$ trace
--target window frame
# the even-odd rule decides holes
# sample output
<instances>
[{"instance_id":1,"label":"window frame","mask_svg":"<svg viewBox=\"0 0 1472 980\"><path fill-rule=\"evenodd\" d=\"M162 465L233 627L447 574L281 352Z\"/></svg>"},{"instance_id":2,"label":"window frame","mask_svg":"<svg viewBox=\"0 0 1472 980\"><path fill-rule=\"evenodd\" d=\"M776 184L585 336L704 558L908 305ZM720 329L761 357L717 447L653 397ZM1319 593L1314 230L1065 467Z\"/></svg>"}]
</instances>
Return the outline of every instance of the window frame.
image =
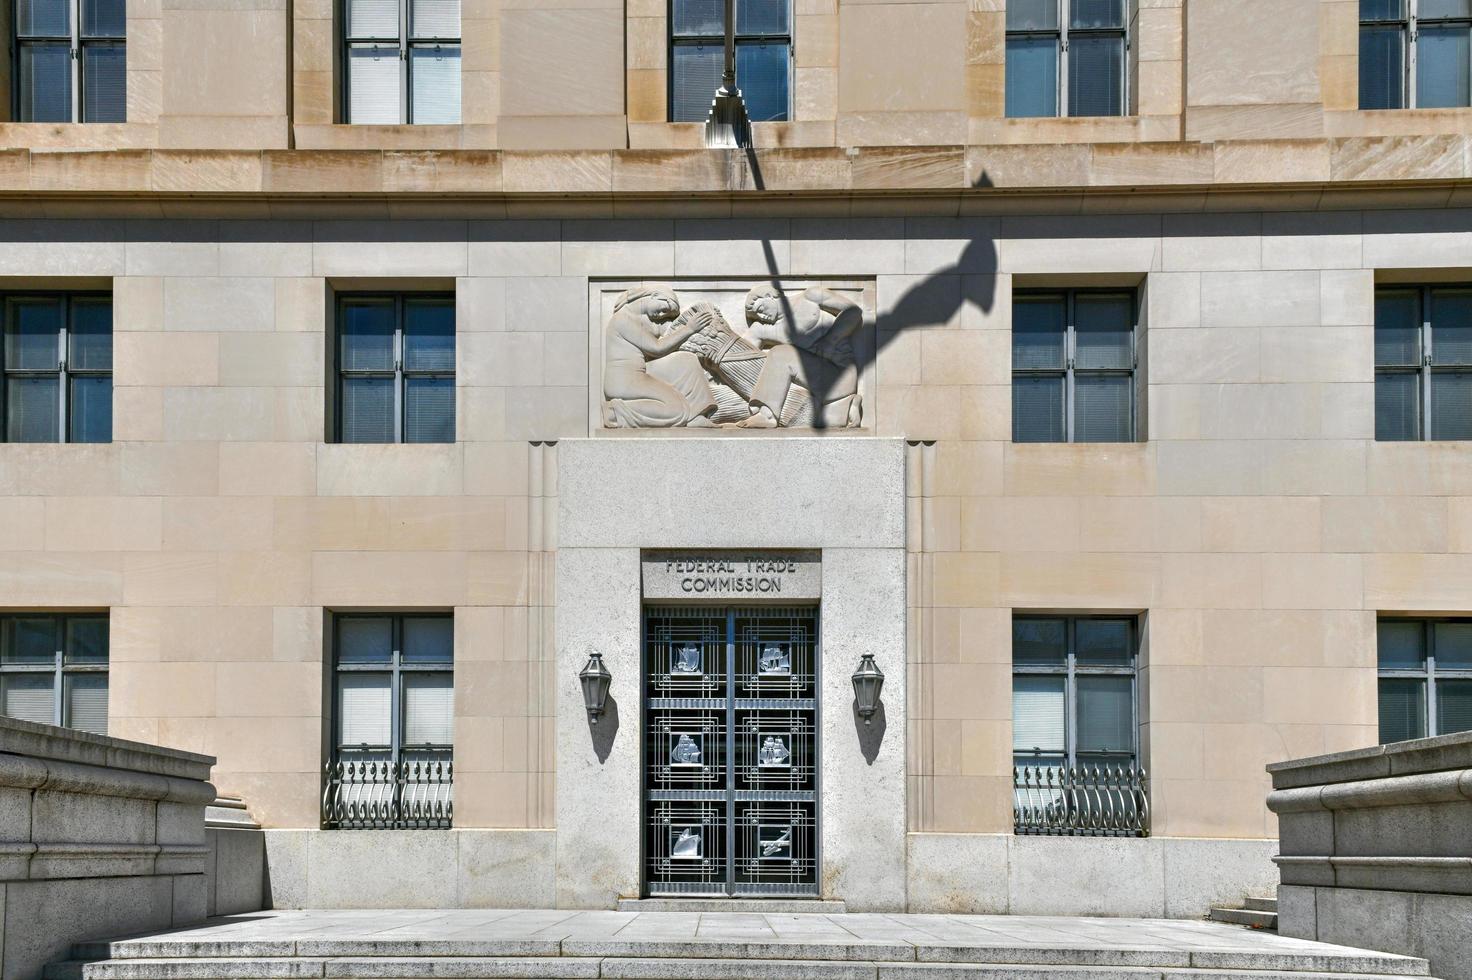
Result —
<instances>
[{"instance_id":1,"label":"window frame","mask_svg":"<svg viewBox=\"0 0 1472 980\"><path fill-rule=\"evenodd\" d=\"M1373 367L1377 390L1382 376L1417 376L1417 392L1416 435L1409 439L1381 439L1377 428L1375 442L1465 442L1469 439L1436 438L1433 434L1433 381L1436 374L1472 374L1472 364L1435 364L1435 326L1432 319L1434 293L1441 291L1461 291L1472 295L1472 284L1450 283L1427 284L1389 284L1376 286L1374 297L1377 301L1382 295L1401 294L1414 294L1416 298L1420 346L1418 363L1381 365L1376 357Z\"/></svg>"},{"instance_id":2,"label":"window frame","mask_svg":"<svg viewBox=\"0 0 1472 980\"><path fill-rule=\"evenodd\" d=\"M1420 108L1418 76L1420 29L1423 24L1439 27L1462 26L1472 35L1472 17L1449 17L1421 18L1419 12L1420 0L1403 0L1402 16L1390 18L1358 18L1359 35L1363 36L1365 28L1398 28L1401 36L1402 69L1400 105L1372 110L1361 105L1356 107L1362 111L1395 111ZM1452 108L1472 107L1472 79L1468 79L1467 100Z\"/></svg>"},{"instance_id":3,"label":"window frame","mask_svg":"<svg viewBox=\"0 0 1472 980\"><path fill-rule=\"evenodd\" d=\"M1130 79L1130 54L1133 42L1129 0L1123 0L1123 26L1119 28L1071 28L1071 7L1073 0L1056 0L1058 11L1058 27L1054 29L1009 30L1004 27L1004 75L1007 43L1013 38L1040 39L1056 39L1058 54L1056 76L1054 80L1057 111L1053 116L1006 116L1004 92L1004 118L1016 119L1057 118L1126 118L1132 114ZM1069 63L1071 34L1086 37L1121 37L1123 44L1123 60L1120 85L1120 111L1118 115L1089 116L1072 116L1069 103Z\"/></svg>"},{"instance_id":4,"label":"window frame","mask_svg":"<svg viewBox=\"0 0 1472 980\"><path fill-rule=\"evenodd\" d=\"M23 0L11 0L11 108L13 120L20 121L23 94L20 51L26 47L67 44L70 93L69 119L64 121L34 121L43 124L85 124L99 121L85 118L85 77L84 64L87 50L105 47L120 47L124 49L124 111L122 120L101 120L105 123L126 122L126 62L127 26L125 9L123 35L87 35L82 32L82 7L85 0L68 0L70 29L67 35L39 34L20 35L20 6Z\"/></svg>"},{"instance_id":5,"label":"window frame","mask_svg":"<svg viewBox=\"0 0 1472 980\"><path fill-rule=\"evenodd\" d=\"M113 294L104 290L65 290L61 291L21 291L0 293L0 444L8 444L8 386L11 378L58 378L58 440L38 444L106 444L112 441L110 430L108 442L86 443L73 438L71 412L72 380L79 378L113 378L115 369L75 368L71 366L70 338L74 300L107 300L111 311ZM56 368L10 368L7 362L8 339L12 331L13 321L11 312L16 302L26 300L57 300L60 305L60 327L57 334ZM117 331L109 330L114 339Z\"/></svg>"},{"instance_id":6,"label":"window frame","mask_svg":"<svg viewBox=\"0 0 1472 980\"><path fill-rule=\"evenodd\" d=\"M682 47L714 46L724 49L724 34L693 34L681 35L676 33L675 4L678 0L667 0L666 13L668 27L666 48L667 66L666 90L667 122L700 122L705 120L680 120L675 118L675 95L676 89L675 48ZM786 46L785 64L787 79L786 103L783 118L779 120L751 120L754 122L793 122L795 102L794 83L794 20L795 12L793 0L785 0L787 29L785 33L762 34L734 34L734 45L737 52L743 46L759 46L771 43L780 43ZM739 10L741 0L736 0L733 8L739 28L741 20ZM716 93L713 89L709 95L713 100ZM737 83L739 90L740 80L738 76Z\"/></svg>"},{"instance_id":7,"label":"window frame","mask_svg":"<svg viewBox=\"0 0 1472 980\"><path fill-rule=\"evenodd\" d=\"M81 674L100 674L106 677L110 674L111 661L110 648L110 618L108 612L76 612L72 613L20 612L0 615L0 679L21 675L33 676L52 674L52 724L59 727L73 728L69 714L66 684L68 678ZM5 662L3 654L10 641L11 630L10 623L18 619L48 619L54 622L55 647L52 663L17 664ZM75 621L100 621L105 625L109 645L107 661L76 663L67 661L66 652L72 626ZM107 686L110 696L110 677Z\"/></svg>"},{"instance_id":8,"label":"window frame","mask_svg":"<svg viewBox=\"0 0 1472 980\"><path fill-rule=\"evenodd\" d=\"M362 125L463 125L463 94L464 20L463 0L459 5L460 34L453 38L444 37L426 38L412 34L412 0L396 0L398 13L396 36L372 35L355 35L350 32L349 6L353 0L338 0L340 29L339 56L342 67L341 86L341 122L352 126L351 75L351 51L360 47L395 47L398 52L399 69L398 73L399 117L397 123L357 123ZM461 51L460 66L462 77L460 122L417 124L413 118L413 50L453 46Z\"/></svg>"},{"instance_id":9,"label":"window frame","mask_svg":"<svg viewBox=\"0 0 1472 980\"><path fill-rule=\"evenodd\" d=\"M1386 667L1380 664L1377 638L1377 715L1380 702L1379 681L1396 679L1419 680L1424 683L1425 713L1422 719L1425 733L1422 737L1437 737L1442 734L1439 723L1436 686L1439 679L1472 681L1472 668L1437 668L1435 652L1435 625L1448 623L1472 625L1472 618L1451 616L1429 617L1395 617L1385 616L1377 618L1377 628L1382 623L1412 623L1421 627L1424 649L1426 653L1422 668ZM1383 742L1377 726L1377 741L1381 744L1396 744Z\"/></svg>"},{"instance_id":10,"label":"window frame","mask_svg":"<svg viewBox=\"0 0 1472 980\"><path fill-rule=\"evenodd\" d=\"M447 661L406 661L403 657L404 623L416 619L437 619L449 621L453 639L454 617L452 612L419 611L407 612L362 611L337 613L333 616L332 645L333 682L332 686L331 755L333 761L347 760L352 751L388 752L394 765L401 763L406 748L403 743L404 703L404 676L415 674L448 674L454 691L454 655ZM352 674L388 675L390 680L390 744L386 749L361 743L350 746L343 744L341 737L342 711L339 675ZM340 622L344 619L386 619L390 621L391 650L389 661L342 663ZM424 753L443 753L447 759L453 758L453 737L450 743L425 743L407 749Z\"/></svg>"},{"instance_id":11,"label":"window frame","mask_svg":"<svg viewBox=\"0 0 1472 980\"><path fill-rule=\"evenodd\" d=\"M455 368L444 370L407 369L404 362L405 311L410 301L425 301L449 306L455 319L454 346L458 353L458 311L454 292L440 291L363 291L336 293L335 325L332 355L333 371L333 442L340 444L405 444L405 418L407 381L414 379L435 379L451 381L455 390L455 417L453 421L455 431L447 442L414 444L452 444L458 440L459 433L457 372ZM393 369L345 369L341 357L347 305L365 300L374 301L389 300L393 301L395 322L392 349ZM394 406L394 439L385 443L346 443L343 437L343 395L345 378L390 378L393 382Z\"/></svg>"},{"instance_id":12,"label":"window frame","mask_svg":"<svg viewBox=\"0 0 1472 980\"><path fill-rule=\"evenodd\" d=\"M1012 444L1079 444L1102 445L1135 443L1139 441L1139 394L1138 390L1140 290L1136 288L1084 287L1053 289L1019 289L1013 291L1012 306L1014 313L1019 302L1034 302L1046 299L1062 299L1064 303L1064 359L1062 368L1011 368L1012 379L1008 387L1014 387L1017 377L1062 377L1064 381L1064 438L1060 441L1021 441L1017 439L1016 418L1013 418ZM1128 298L1130 302L1130 366L1126 368L1076 368L1077 338L1076 309L1078 296L1088 296ZM1079 442L1076 438L1076 377L1080 374L1091 377L1100 376L1127 377L1129 381L1129 438L1112 442Z\"/></svg>"},{"instance_id":13,"label":"window frame","mask_svg":"<svg viewBox=\"0 0 1472 980\"><path fill-rule=\"evenodd\" d=\"M1018 676L1048 676L1064 678L1064 755L1062 769L1077 769L1081 764L1077 750L1078 714L1078 677L1083 676L1130 677L1132 718L1130 750L1133 768L1142 768L1140 754L1141 743L1140 734L1141 722L1139 696L1139 662L1142 633L1140 619L1137 615L1100 613L1075 615L1038 613L1013 613L1012 622L1014 631L1012 665L1013 691ZM1130 630L1131 665L1113 665L1077 664L1076 625L1082 621L1127 622ZM1015 624L1020 621L1059 621L1064 621L1066 651L1064 664L1022 664L1017 662L1015 654ZM1024 762L1015 747L1012 751L1012 766L1029 767L1030 763Z\"/></svg>"}]
</instances>

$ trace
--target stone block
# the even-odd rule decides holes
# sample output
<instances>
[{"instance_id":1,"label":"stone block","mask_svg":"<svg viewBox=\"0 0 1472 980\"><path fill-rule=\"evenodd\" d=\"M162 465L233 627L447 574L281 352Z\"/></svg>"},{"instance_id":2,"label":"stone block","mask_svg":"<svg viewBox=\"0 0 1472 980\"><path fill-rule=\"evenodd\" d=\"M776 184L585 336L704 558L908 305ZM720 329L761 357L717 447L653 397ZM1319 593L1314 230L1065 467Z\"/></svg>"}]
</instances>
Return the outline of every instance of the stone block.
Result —
<instances>
[{"instance_id":1,"label":"stone block","mask_svg":"<svg viewBox=\"0 0 1472 980\"><path fill-rule=\"evenodd\" d=\"M1018 836L1010 839L1008 863L1010 912L1015 915L1095 915L1160 917L1166 914L1164 848L1160 839L1060 838Z\"/></svg>"},{"instance_id":2,"label":"stone block","mask_svg":"<svg viewBox=\"0 0 1472 980\"><path fill-rule=\"evenodd\" d=\"M446 908L456 905L458 875L454 831L414 830L378 831L341 830L311 835L308 840L308 906L319 908Z\"/></svg>"},{"instance_id":3,"label":"stone block","mask_svg":"<svg viewBox=\"0 0 1472 980\"><path fill-rule=\"evenodd\" d=\"M213 858L209 897L211 915L231 915L259 910L268 906L265 833L259 830L210 828L207 835Z\"/></svg>"},{"instance_id":4,"label":"stone block","mask_svg":"<svg viewBox=\"0 0 1472 980\"><path fill-rule=\"evenodd\" d=\"M308 907L309 883L309 846L312 838L322 832L314 830L267 829L262 831L265 851L265 875L263 887L264 907L276 909L295 909Z\"/></svg>"},{"instance_id":5,"label":"stone block","mask_svg":"<svg viewBox=\"0 0 1472 980\"><path fill-rule=\"evenodd\" d=\"M912 833L907 835L907 912L931 914L1005 914L1009 907L1009 884L1007 862L1010 842L1005 835Z\"/></svg>"},{"instance_id":6,"label":"stone block","mask_svg":"<svg viewBox=\"0 0 1472 980\"><path fill-rule=\"evenodd\" d=\"M1200 918L1213 906L1238 904L1244 896L1270 894L1277 883L1278 871L1271 859L1278 850L1277 842L1270 840L1243 840L1171 837L1159 839L1163 849L1164 913L1167 918Z\"/></svg>"},{"instance_id":7,"label":"stone block","mask_svg":"<svg viewBox=\"0 0 1472 980\"><path fill-rule=\"evenodd\" d=\"M454 832L457 842L457 905L461 907L494 908L551 908L556 901L555 830L475 830L467 829Z\"/></svg>"},{"instance_id":8,"label":"stone block","mask_svg":"<svg viewBox=\"0 0 1472 980\"><path fill-rule=\"evenodd\" d=\"M167 876L147 876L8 882L4 887L5 943L3 964L0 968L7 977L38 977L46 963L64 960L72 943L169 928L173 923L173 879ZM46 928L35 928L35 923L46 923Z\"/></svg>"},{"instance_id":9,"label":"stone block","mask_svg":"<svg viewBox=\"0 0 1472 980\"><path fill-rule=\"evenodd\" d=\"M1317 918L1316 914L1317 892L1313 886L1279 885L1276 891L1278 906L1278 930L1280 935L1295 938L1313 940L1317 939Z\"/></svg>"}]
</instances>

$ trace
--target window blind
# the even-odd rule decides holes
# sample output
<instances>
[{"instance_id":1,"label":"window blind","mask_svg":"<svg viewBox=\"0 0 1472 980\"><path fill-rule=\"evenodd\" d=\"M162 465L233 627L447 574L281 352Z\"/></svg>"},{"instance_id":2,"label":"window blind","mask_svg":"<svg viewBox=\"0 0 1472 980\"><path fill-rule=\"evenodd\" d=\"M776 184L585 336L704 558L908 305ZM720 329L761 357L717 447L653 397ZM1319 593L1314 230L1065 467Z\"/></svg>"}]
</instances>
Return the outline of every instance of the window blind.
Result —
<instances>
[{"instance_id":1,"label":"window blind","mask_svg":"<svg viewBox=\"0 0 1472 980\"><path fill-rule=\"evenodd\" d=\"M1416 108L1460 107L1469 105L1469 57L1472 53L1472 36L1465 25L1449 26L1433 26L1423 23L1418 29L1416 71L1417 83Z\"/></svg>"},{"instance_id":2,"label":"window blind","mask_svg":"<svg viewBox=\"0 0 1472 980\"><path fill-rule=\"evenodd\" d=\"M122 122L126 120L126 52L124 44L103 44L99 45L84 45L82 49L83 95L82 122Z\"/></svg>"},{"instance_id":3,"label":"window blind","mask_svg":"<svg viewBox=\"0 0 1472 980\"><path fill-rule=\"evenodd\" d=\"M454 45L437 45L432 47L414 47L410 49L410 116L413 123L422 125L435 124L459 124L461 116L461 49Z\"/></svg>"},{"instance_id":4,"label":"window blind","mask_svg":"<svg viewBox=\"0 0 1472 980\"><path fill-rule=\"evenodd\" d=\"M743 42L736 47L737 86L743 91L751 121L763 121L786 120L788 111L788 77L789 45L784 42Z\"/></svg>"},{"instance_id":5,"label":"window blind","mask_svg":"<svg viewBox=\"0 0 1472 980\"><path fill-rule=\"evenodd\" d=\"M411 37L418 39L449 39L458 40L461 36L461 13L460 0L410 0L410 27Z\"/></svg>"},{"instance_id":6,"label":"window blind","mask_svg":"<svg viewBox=\"0 0 1472 980\"><path fill-rule=\"evenodd\" d=\"M1015 753L1030 753L1059 754L1065 752L1065 702L1064 681L1063 677L1039 677L1017 676L1013 678L1013 747Z\"/></svg>"},{"instance_id":7,"label":"window blind","mask_svg":"<svg viewBox=\"0 0 1472 980\"><path fill-rule=\"evenodd\" d=\"M371 746L386 746L390 744L391 716L390 677L386 674L353 674L338 675L339 744L346 746L365 744Z\"/></svg>"},{"instance_id":8,"label":"window blind","mask_svg":"<svg viewBox=\"0 0 1472 980\"><path fill-rule=\"evenodd\" d=\"M1457 623L1437 623L1433 625L1435 648L1438 668L1465 669L1472 669L1472 624L1461 622Z\"/></svg>"},{"instance_id":9,"label":"window blind","mask_svg":"<svg viewBox=\"0 0 1472 980\"><path fill-rule=\"evenodd\" d=\"M405 747L428 744L447 745L453 742L453 677L448 673L405 674L403 679L404 691L404 729L403 740Z\"/></svg>"},{"instance_id":10,"label":"window blind","mask_svg":"<svg viewBox=\"0 0 1472 980\"><path fill-rule=\"evenodd\" d=\"M1075 397L1074 442L1125 442L1130 440L1132 429L1132 387L1130 378L1122 375L1092 375L1080 373L1075 376Z\"/></svg>"},{"instance_id":11,"label":"window blind","mask_svg":"<svg viewBox=\"0 0 1472 980\"><path fill-rule=\"evenodd\" d=\"M453 659L453 621L451 617L427 617L414 616L403 619L403 657L406 662L421 663L431 662L450 663Z\"/></svg>"},{"instance_id":12,"label":"window blind","mask_svg":"<svg viewBox=\"0 0 1472 980\"><path fill-rule=\"evenodd\" d=\"M66 691L65 724L71 728L96 734L106 734L108 723L108 679L106 674L96 673L67 675L65 683Z\"/></svg>"},{"instance_id":13,"label":"window blind","mask_svg":"<svg viewBox=\"0 0 1472 980\"><path fill-rule=\"evenodd\" d=\"M348 37L366 39L397 39L399 35L399 9L398 0L346 0L346 32Z\"/></svg>"},{"instance_id":14,"label":"window blind","mask_svg":"<svg viewBox=\"0 0 1472 980\"><path fill-rule=\"evenodd\" d=\"M1068 69L1069 79L1068 111L1070 116L1117 116L1123 114L1124 39L1122 35L1098 36L1078 34L1070 35Z\"/></svg>"},{"instance_id":15,"label":"window blind","mask_svg":"<svg viewBox=\"0 0 1472 980\"><path fill-rule=\"evenodd\" d=\"M1472 730L1472 680L1454 680L1445 679L1437 681L1437 696L1438 736Z\"/></svg>"},{"instance_id":16,"label":"window blind","mask_svg":"<svg viewBox=\"0 0 1472 980\"><path fill-rule=\"evenodd\" d=\"M718 43L705 44L677 45L672 48L673 64L672 118L676 121L704 121L709 114L714 96L721 82L724 57L722 45Z\"/></svg>"},{"instance_id":17,"label":"window blind","mask_svg":"<svg viewBox=\"0 0 1472 980\"><path fill-rule=\"evenodd\" d=\"M394 414L394 382L392 378L371 378L347 377L342 379L341 416L341 441L345 443L392 443L395 439Z\"/></svg>"},{"instance_id":18,"label":"window blind","mask_svg":"<svg viewBox=\"0 0 1472 980\"><path fill-rule=\"evenodd\" d=\"M1382 744L1424 737L1426 719L1425 682L1421 680L1398 678L1381 678L1379 682L1379 739Z\"/></svg>"},{"instance_id":19,"label":"window blind","mask_svg":"<svg viewBox=\"0 0 1472 980\"><path fill-rule=\"evenodd\" d=\"M1379 441L1405 441L1417 439L1419 435L1420 395L1420 378L1416 372L1391 373L1377 371L1375 387L1375 438Z\"/></svg>"},{"instance_id":20,"label":"window blind","mask_svg":"<svg viewBox=\"0 0 1472 980\"><path fill-rule=\"evenodd\" d=\"M1065 381L1061 375L1049 377L1014 377L1012 389L1013 401L1013 442L1061 442L1066 440L1065 417Z\"/></svg>"},{"instance_id":21,"label":"window blind","mask_svg":"<svg viewBox=\"0 0 1472 980\"><path fill-rule=\"evenodd\" d=\"M81 34L85 37L123 37L126 33L126 0L81 0Z\"/></svg>"},{"instance_id":22,"label":"window blind","mask_svg":"<svg viewBox=\"0 0 1472 980\"><path fill-rule=\"evenodd\" d=\"M1134 713L1132 680L1127 677L1101 676L1079 676L1077 680L1078 720L1078 748L1080 752L1103 752L1126 754L1133 752L1134 738Z\"/></svg>"},{"instance_id":23,"label":"window blind","mask_svg":"<svg viewBox=\"0 0 1472 980\"><path fill-rule=\"evenodd\" d=\"M21 122L71 122L71 81L69 43L26 43L19 45L17 79L20 87L19 112Z\"/></svg>"},{"instance_id":24,"label":"window blind","mask_svg":"<svg viewBox=\"0 0 1472 980\"><path fill-rule=\"evenodd\" d=\"M1430 438L1436 440L1472 440L1472 372L1433 371L1431 375L1430 410L1431 427Z\"/></svg>"},{"instance_id":25,"label":"window blind","mask_svg":"<svg viewBox=\"0 0 1472 980\"><path fill-rule=\"evenodd\" d=\"M1020 36L1007 38L1005 60L1005 115L1010 118L1037 117L1049 117L1058 115L1058 76L1060 40L1056 37L1038 37Z\"/></svg>"},{"instance_id":26,"label":"window blind","mask_svg":"<svg viewBox=\"0 0 1472 980\"><path fill-rule=\"evenodd\" d=\"M14 674L0 677L0 704L5 715L19 720L51 725L55 723L54 675L49 673L37 674Z\"/></svg>"},{"instance_id":27,"label":"window blind","mask_svg":"<svg viewBox=\"0 0 1472 980\"><path fill-rule=\"evenodd\" d=\"M336 623L338 644L337 657L341 663L389 663L392 658L392 620L388 617L339 616Z\"/></svg>"},{"instance_id":28,"label":"window blind","mask_svg":"<svg viewBox=\"0 0 1472 980\"><path fill-rule=\"evenodd\" d=\"M365 45L350 47L348 73L349 121L358 124L396 124L400 122L399 55L397 47Z\"/></svg>"},{"instance_id":29,"label":"window blind","mask_svg":"<svg viewBox=\"0 0 1472 980\"><path fill-rule=\"evenodd\" d=\"M70 35L70 3L66 0L17 0L16 8L17 18L17 34L22 37L31 36L44 36L57 37Z\"/></svg>"},{"instance_id":30,"label":"window blind","mask_svg":"<svg viewBox=\"0 0 1472 980\"><path fill-rule=\"evenodd\" d=\"M74 377L70 380L69 425L68 441L79 443L106 443L112 440L112 377Z\"/></svg>"},{"instance_id":31,"label":"window blind","mask_svg":"<svg viewBox=\"0 0 1472 980\"><path fill-rule=\"evenodd\" d=\"M22 377L9 377L6 382L6 440L12 442L59 442L59 379L53 376L40 378Z\"/></svg>"},{"instance_id":32,"label":"window blind","mask_svg":"<svg viewBox=\"0 0 1472 980\"><path fill-rule=\"evenodd\" d=\"M451 303L411 301L405 303L404 368L409 371L453 371L455 367L455 330L454 307Z\"/></svg>"}]
</instances>

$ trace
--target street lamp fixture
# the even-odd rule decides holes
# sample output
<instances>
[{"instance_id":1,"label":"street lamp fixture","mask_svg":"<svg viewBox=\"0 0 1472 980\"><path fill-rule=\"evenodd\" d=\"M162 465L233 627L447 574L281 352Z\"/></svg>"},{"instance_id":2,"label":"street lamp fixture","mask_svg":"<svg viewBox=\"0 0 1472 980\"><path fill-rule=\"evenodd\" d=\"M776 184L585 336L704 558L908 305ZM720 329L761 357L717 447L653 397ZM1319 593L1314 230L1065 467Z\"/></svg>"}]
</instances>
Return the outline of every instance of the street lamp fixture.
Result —
<instances>
[{"instance_id":1,"label":"street lamp fixture","mask_svg":"<svg viewBox=\"0 0 1472 980\"><path fill-rule=\"evenodd\" d=\"M586 666L579 672L579 679L590 724L597 724L599 716L604 712L612 677L604 664L600 653L592 651Z\"/></svg>"},{"instance_id":2,"label":"street lamp fixture","mask_svg":"<svg viewBox=\"0 0 1472 980\"><path fill-rule=\"evenodd\" d=\"M872 718L880 706L880 697L884 680L884 675L875 662L873 654L862 654L860 665L852 675L852 681L859 715L863 718L866 725L872 724Z\"/></svg>"}]
</instances>

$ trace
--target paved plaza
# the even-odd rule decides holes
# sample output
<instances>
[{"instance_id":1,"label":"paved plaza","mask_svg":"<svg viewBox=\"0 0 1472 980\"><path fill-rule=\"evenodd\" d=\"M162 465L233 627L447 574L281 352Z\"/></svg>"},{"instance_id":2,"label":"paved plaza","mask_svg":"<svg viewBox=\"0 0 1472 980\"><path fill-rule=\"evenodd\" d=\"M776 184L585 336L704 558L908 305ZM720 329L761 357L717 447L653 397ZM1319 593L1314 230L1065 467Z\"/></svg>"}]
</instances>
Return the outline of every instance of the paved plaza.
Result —
<instances>
[{"instance_id":1,"label":"paved plaza","mask_svg":"<svg viewBox=\"0 0 1472 980\"><path fill-rule=\"evenodd\" d=\"M559 977L776 978L1045 977L1058 976L1182 978L1191 977L1370 977L1427 975L1425 961L1301 940L1205 921L1068 917L732 912L513 910L293 910L218 918L196 927L77 948L77 961L52 967L51 978L252 977Z\"/></svg>"}]
</instances>

